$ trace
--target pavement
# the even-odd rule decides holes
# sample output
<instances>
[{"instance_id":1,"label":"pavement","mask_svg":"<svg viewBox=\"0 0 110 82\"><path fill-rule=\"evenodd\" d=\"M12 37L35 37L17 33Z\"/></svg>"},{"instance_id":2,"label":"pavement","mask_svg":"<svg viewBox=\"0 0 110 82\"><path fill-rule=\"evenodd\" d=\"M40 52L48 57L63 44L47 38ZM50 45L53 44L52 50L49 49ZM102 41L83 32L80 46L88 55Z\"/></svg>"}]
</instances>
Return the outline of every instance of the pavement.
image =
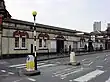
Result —
<instances>
[{"instance_id":1,"label":"pavement","mask_svg":"<svg viewBox=\"0 0 110 82\"><path fill-rule=\"evenodd\" d=\"M71 56L67 53L62 53L64 54L57 54L45 55L38 56L37 60L40 61L48 60L53 59L60 58L67 57ZM100 53L110 52L110 50L102 50L104 51L91 52L83 52L77 53L74 55L78 56L87 55L93 54Z\"/></svg>"},{"instance_id":2,"label":"pavement","mask_svg":"<svg viewBox=\"0 0 110 82\"><path fill-rule=\"evenodd\" d=\"M23 75L21 71L26 68L25 64L26 58L22 58L6 59L0 60L0 82L110 82L110 52L108 51L103 51L103 54L102 52L87 54L89 55L76 56L76 60L82 64L80 66L76 66L68 65L69 61L69 57L59 58L49 60L39 61L38 62L38 70L42 71L41 72L41 75L33 76L27 76Z\"/></svg>"}]
</instances>

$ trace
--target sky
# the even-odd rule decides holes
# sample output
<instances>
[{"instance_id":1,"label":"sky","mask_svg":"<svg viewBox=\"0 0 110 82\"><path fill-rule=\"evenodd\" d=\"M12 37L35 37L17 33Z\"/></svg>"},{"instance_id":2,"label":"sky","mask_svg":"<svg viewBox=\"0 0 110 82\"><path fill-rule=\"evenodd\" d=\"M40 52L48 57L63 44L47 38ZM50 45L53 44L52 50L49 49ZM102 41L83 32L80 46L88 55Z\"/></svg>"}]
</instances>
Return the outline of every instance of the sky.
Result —
<instances>
[{"instance_id":1,"label":"sky","mask_svg":"<svg viewBox=\"0 0 110 82\"><path fill-rule=\"evenodd\" d=\"M32 10L33 11L37 11L36 22L42 24L54 26L64 28L76 30L81 31L88 32L92 32L93 30L93 23L96 21L100 21L102 22L101 26L102 31L106 30L107 26L107 23L110 23L110 4L109 6L110 0L5 0L6 9L9 11L12 16L12 18L21 20L33 22Z\"/></svg>"}]
</instances>

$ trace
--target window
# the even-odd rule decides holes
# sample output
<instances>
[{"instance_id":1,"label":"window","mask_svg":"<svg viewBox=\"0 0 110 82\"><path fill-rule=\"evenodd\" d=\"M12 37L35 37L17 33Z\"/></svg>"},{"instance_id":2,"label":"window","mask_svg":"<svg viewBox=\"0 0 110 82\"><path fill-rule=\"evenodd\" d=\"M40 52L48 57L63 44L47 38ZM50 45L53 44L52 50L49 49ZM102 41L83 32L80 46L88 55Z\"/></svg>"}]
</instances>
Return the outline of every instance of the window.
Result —
<instances>
[{"instance_id":1,"label":"window","mask_svg":"<svg viewBox=\"0 0 110 82\"><path fill-rule=\"evenodd\" d=\"M16 30L18 31L13 32L13 36L15 39L15 44L14 42L15 46L15 50L17 50L21 49L25 50L27 46L26 47L27 40L26 40L29 36L27 32L23 31Z\"/></svg>"},{"instance_id":2,"label":"window","mask_svg":"<svg viewBox=\"0 0 110 82\"><path fill-rule=\"evenodd\" d=\"M25 48L26 46L26 38L15 37L15 48L19 49L17 48L21 49L19 48Z\"/></svg>"},{"instance_id":3,"label":"window","mask_svg":"<svg viewBox=\"0 0 110 82\"><path fill-rule=\"evenodd\" d=\"M24 49L25 45L25 38L22 38L22 46Z\"/></svg>"},{"instance_id":4,"label":"window","mask_svg":"<svg viewBox=\"0 0 110 82\"><path fill-rule=\"evenodd\" d=\"M18 48L19 46L19 37L15 37L15 48Z\"/></svg>"},{"instance_id":5,"label":"window","mask_svg":"<svg viewBox=\"0 0 110 82\"><path fill-rule=\"evenodd\" d=\"M46 39L44 39L44 47L46 47Z\"/></svg>"},{"instance_id":6,"label":"window","mask_svg":"<svg viewBox=\"0 0 110 82\"><path fill-rule=\"evenodd\" d=\"M80 47L83 47L83 42L81 40L80 45Z\"/></svg>"},{"instance_id":7,"label":"window","mask_svg":"<svg viewBox=\"0 0 110 82\"><path fill-rule=\"evenodd\" d=\"M39 47L42 47L42 39L39 39Z\"/></svg>"}]
</instances>

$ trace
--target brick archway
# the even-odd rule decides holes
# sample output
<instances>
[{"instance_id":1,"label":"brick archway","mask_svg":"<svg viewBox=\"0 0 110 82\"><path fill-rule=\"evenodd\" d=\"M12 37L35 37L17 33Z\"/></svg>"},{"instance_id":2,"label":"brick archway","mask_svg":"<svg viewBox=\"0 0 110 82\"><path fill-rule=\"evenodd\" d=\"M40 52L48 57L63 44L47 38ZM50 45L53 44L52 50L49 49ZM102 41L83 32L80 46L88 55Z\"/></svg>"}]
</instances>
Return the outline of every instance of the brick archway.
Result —
<instances>
[{"instance_id":1,"label":"brick archway","mask_svg":"<svg viewBox=\"0 0 110 82\"><path fill-rule=\"evenodd\" d=\"M41 33L38 35L38 39L42 38L45 39L49 39L49 35L46 33Z\"/></svg>"},{"instance_id":2,"label":"brick archway","mask_svg":"<svg viewBox=\"0 0 110 82\"><path fill-rule=\"evenodd\" d=\"M13 37L20 36L20 37L25 36L28 38L29 38L29 34L27 32L23 31L22 32L18 30L14 32L13 33Z\"/></svg>"}]
</instances>

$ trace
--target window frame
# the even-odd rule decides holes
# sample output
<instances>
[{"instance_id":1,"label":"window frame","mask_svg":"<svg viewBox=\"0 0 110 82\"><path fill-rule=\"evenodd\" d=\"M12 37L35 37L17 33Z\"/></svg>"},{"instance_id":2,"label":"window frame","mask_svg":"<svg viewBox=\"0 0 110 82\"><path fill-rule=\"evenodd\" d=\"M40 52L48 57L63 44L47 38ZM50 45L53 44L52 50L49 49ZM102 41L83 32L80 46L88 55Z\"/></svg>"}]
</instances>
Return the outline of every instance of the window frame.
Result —
<instances>
[{"instance_id":1,"label":"window frame","mask_svg":"<svg viewBox=\"0 0 110 82\"><path fill-rule=\"evenodd\" d=\"M46 49L47 45L47 39L44 39L44 46Z\"/></svg>"},{"instance_id":2,"label":"window frame","mask_svg":"<svg viewBox=\"0 0 110 82\"><path fill-rule=\"evenodd\" d=\"M39 47L41 48L42 47L42 43L43 39L39 39Z\"/></svg>"},{"instance_id":3,"label":"window frame","mask_svg":"<svg viewBox=\"0 0 110 82\"><path fill-rule=\"evenodd\" d=\"M26 36L21 37L18 35L16 35L14 39L19 38L19 43L18 41L19 45L18 43L19 46L18 47L14 46L14 49L19 49L17 50L22 49L26 49ZM25 40L25 46L24 47L22 46L23 42L22 44L23 40L22 42L23 37ZM16 45L15 42L14 44Z\"/></svg>"},{"instance_id":4,"label":"window frame","mask_svg":"<svg viewBox=\"0 0 110 82\"><path fill-rule=\"evenodd\" d=\"M14 45L15 49L19 49L20 47L20 37L18 36L15 37L15 41ZM16 38L18 38L18 46L16 46Z\"/></svg>"},{"instance_id":5,"label":"window frame","mask_svg":"<svg viewBox=\"0 0 110 82\"><path fill-rule=\"evenodd\" d=\"M23 37L21 39L21 48L26 48L26 39L27 38ZM24 38L24 42L23 41ZM24 44L24 47L23 45Z\"/></svg>"}]
</instances>

